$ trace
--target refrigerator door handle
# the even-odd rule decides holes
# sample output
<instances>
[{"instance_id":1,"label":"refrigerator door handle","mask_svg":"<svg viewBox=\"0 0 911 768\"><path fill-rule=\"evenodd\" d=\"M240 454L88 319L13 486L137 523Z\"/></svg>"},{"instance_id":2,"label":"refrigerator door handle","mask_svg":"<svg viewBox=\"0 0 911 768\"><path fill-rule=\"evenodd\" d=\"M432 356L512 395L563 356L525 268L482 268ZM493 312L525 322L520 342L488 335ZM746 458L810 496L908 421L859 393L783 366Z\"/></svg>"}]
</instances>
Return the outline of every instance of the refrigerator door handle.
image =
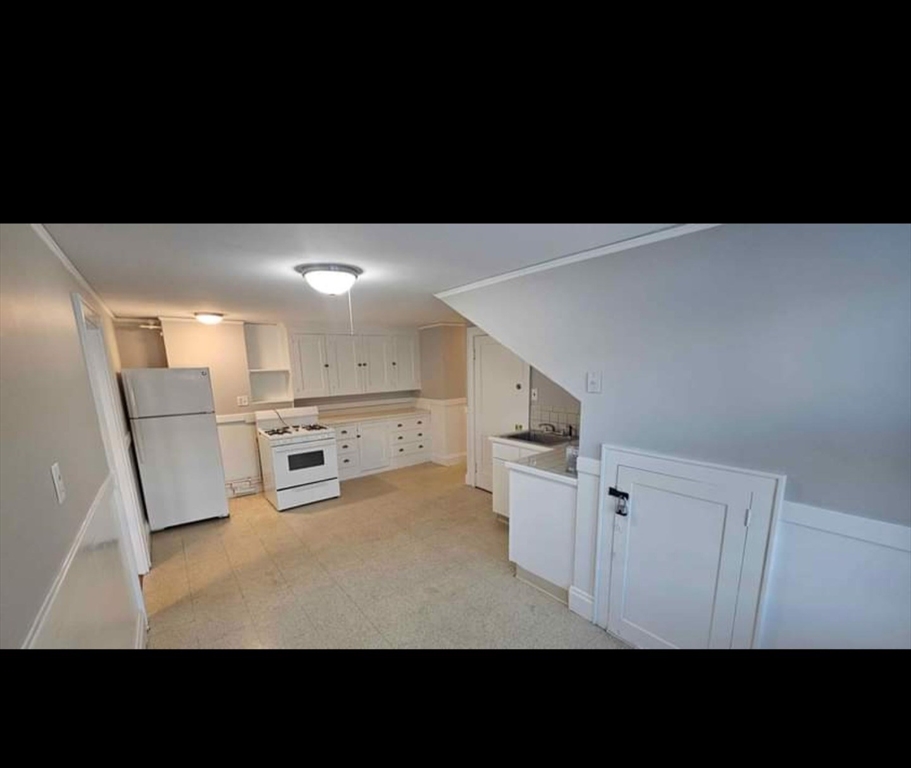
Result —
<instances>
[{"instance_id":1,"label":"refrigerator door handle","mask_svg":"<svg viewBox=\"0 0 911 768\"><path fill-rule=\"evenodd\" d=\"M128 378L124 379L124 384L129 402L131 411L131 415L138 415L136 407L135 397L132 385Z\"/></svg>"},{"instance_id":2,"label":"refrigerator door handle","mask_svg":"<svg viewBox=\"0 0 911 768\"><path fill-rule=\"evenodd\" d=\"M133 420L133 433L136 450L137 459L139 463L144 463L140 426L139 420Z\"/></svg>"}]
</instances>

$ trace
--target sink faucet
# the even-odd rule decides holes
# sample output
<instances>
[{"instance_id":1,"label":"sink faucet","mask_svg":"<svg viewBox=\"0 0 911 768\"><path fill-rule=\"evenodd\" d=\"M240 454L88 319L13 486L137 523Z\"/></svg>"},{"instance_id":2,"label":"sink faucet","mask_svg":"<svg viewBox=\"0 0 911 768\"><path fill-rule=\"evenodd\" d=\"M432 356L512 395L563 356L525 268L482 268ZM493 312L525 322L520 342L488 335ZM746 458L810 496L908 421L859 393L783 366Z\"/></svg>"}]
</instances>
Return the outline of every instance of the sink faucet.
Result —
<instances>
[{"instance_id":1,"label":"sink faucet","mask_svg":"<svg viewBox=\"0 0 911 768\"><path fill-rule=\"evenodd\" d=\"M556 428L553 424L549 423L539 423L539 428L546 432L548 431L551 432L556 432ZM549 430L543 430L544 427L549 427Z\"/></svg>"}]
</instances>

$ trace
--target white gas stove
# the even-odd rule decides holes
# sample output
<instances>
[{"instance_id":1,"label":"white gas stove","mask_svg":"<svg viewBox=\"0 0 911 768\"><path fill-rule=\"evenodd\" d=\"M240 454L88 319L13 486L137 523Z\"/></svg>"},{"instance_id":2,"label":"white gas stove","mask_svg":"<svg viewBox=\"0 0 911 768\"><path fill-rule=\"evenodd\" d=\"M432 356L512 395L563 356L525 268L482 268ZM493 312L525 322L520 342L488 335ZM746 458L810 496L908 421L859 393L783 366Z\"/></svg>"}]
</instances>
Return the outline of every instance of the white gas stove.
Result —
<instances>
[{"instance_id":1,"label":"white gas stove","mask_svg":"<svg viewBox=\"0 0 911 768\"><path fill-rule=\"evenodd\" d=\"M326 499L340 496L335 429L318 424L318 409L314 407L256 411L255 416L265 496L279 511Z\"/></svg>"}]
</instances>

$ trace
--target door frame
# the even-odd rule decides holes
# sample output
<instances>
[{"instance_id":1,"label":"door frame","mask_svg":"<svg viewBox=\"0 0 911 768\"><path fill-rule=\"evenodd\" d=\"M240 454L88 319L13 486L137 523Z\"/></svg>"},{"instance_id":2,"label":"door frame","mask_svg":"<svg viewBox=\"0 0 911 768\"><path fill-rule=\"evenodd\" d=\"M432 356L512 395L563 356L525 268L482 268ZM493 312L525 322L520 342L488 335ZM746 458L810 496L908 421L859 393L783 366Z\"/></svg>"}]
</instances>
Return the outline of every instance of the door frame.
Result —
<instances>
[{"instance_id":1,"label":"door frame","mask_svg":"<svg viewBox=\"0 0 911 768\"><path fill-rule=\"evenodd\" d=\"M474 407L474 341L476 337L489 335L480 328L476 326L466 328L466 374L467 378L466 387L466 416L467 420L466 429L466 470L465 483L470 486L475 487L475 430Z\"/></svg>"},{"instance_id":2,"label":"door frame","mask_svg":"<svg viewBox=\"0 0 911 768\"><path fill-rule=\"evenodd\" d=\"M99 426L106 452L106 457L115 485L114 494L121 516L121 521L129 542L127 549L134 572L138 575L148 573L151 565L150 548L150 528L141 510L126 439L128 432L125 418L119 402L118 388L109 363L101 314L77 292L72 292L72 298L78 334L94 400ZM144 605L138 578L136 580L140 605ZM97 353L92 350L93 337L100 345Z\"/></svg>"},{"instance_id":3,"label":"door frame","mask_svg":"<svg viewBox=\"0 0 911 768\"><path fill-rule=\"evenodd\" d=\"M776 486L773 498L771 516L767 537L764 543L764 555L760 585L750 641L750 648L755 647L761 635L771 562L774 555L773 549L784 499L787 475L772 473L689 459L606 443L602 443L601 450L597 513L596 517L594 589L592 619L596 625L606 630L608 621L610 597L610 562L604 563L604 554L613 552L613 528L614 502L607 502L608 479L616 478L617 462L609 460L609 453L613 451L692 466L710 470L718 470L775 480ZM747 547L751 543L748 532ZM610 519L608 523L608 505Z\"/></svg>"},{"instance_id":4,"label":"door frame","mask_svg":"<svg viewBox=\"0 0 911 768\"><path fill-rule=\"evenodd\" d=\"M467 359L466 374L467 378L466 387L466 475L465 480L466 484L475 487L476 476L475 445L475 410L474 406L475 392L475 340L481 337L492 337L476 325L466 329L466 355ZM524 364L528 370L525 383L526 391L530 394L530 379L531 365L507 347L493 338L493 340L518 357Z\"/></svg>"}]
</instances>

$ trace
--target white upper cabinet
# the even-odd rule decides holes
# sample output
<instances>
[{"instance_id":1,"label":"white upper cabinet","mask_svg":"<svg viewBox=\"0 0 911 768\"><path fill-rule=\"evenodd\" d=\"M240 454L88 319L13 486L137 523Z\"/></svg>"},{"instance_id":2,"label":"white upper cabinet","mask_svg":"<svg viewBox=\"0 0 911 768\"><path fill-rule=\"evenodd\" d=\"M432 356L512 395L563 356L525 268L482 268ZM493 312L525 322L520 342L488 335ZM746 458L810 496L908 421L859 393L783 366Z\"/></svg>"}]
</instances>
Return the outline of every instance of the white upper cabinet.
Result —
<instances>
[{"instance_id":1,"label":"white upper cabinet","mask_svg":"<svg viewBox=\"0 0 911 768\"><path fill-rule=\"evenodd\" d=\"M411 390L420 389L420 360L417 334L407 335L365 335L292 333L290 341L291 361L294 398L304 398Z\"/></svg>"},{"instance_id":2,"label":"white upper cabinet","mask_svg":"<svg viewBox=\"0 0 911 768\"><path fill-rule=\"evenodd\" d=\"M330 394L329 385L327 349L325 336L316 334L294 334L291 340L292 371L294 384L293 393L295 398L324 397Z\"/></svg>"},{"instance_id":3,"label":"white upper cabinet","mask_svg":"<svg viewBox=\"0 0 911 768\"><path fill-rule=\"evenodd\" d=\"M389 391L395 388L394 369L392 364L394 356L394 342L391 336L360 336L361 352L361 368L364 387L363 391L367 393Z\"/></svg>"},{"instance_id":4,"label":"white upper cabinet","mask_svg":"<svg viewBox=\"0 0 911 768\"><path fill-rule=\"evenodd\" d=\"M329 367L329 389L331 395L337 395L356 394L364 391L362 385L360 373L361 369L357 337L349 335L326 335Z\"/></svg>"},{"instance_id":5,"label":"white upper cabinet","mask_svg":"<svg viewBox=\"0 0 911 768\"><path fill-rule=\"evenodd\" d=\"M392 363L394 371L393 387L398 390L411 390L420 388L420 362L417 335L394 336L394 355Z\"/></svg>"}]
</instances>

